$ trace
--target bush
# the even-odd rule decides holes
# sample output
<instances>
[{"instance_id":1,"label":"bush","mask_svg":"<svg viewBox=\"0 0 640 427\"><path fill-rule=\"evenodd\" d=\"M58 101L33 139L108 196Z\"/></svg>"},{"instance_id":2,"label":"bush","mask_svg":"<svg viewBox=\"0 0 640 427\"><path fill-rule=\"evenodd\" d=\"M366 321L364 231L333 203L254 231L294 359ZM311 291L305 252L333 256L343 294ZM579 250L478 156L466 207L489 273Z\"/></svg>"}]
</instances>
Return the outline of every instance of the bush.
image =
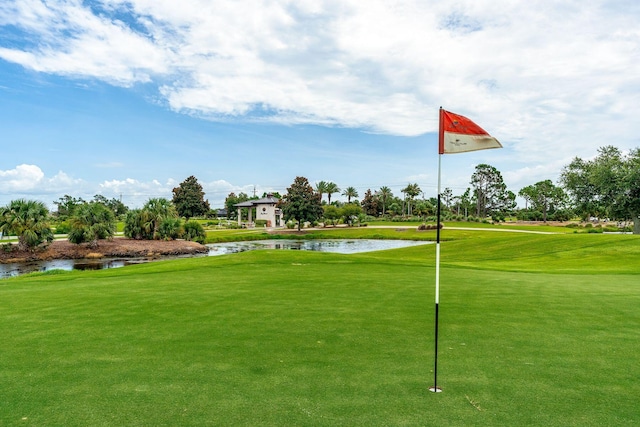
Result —
<instances>
[{"instance_id":1,"label":"bush","mask_svg":"<svg viewBox=\"0 0 640 427\"><path fill-rule=\"evenodd\" d=\"M167 217L162 220L159 225L158 230L158 235L160 239L165 240L174 240L180 237L182 233L182 223L179 218Z\"/></svg>"},{"instance_id":2,"label":"bush","mask_svg":"<svg viewBox=\"0 0 640 427\"><path fill-rule=\"evenodd\" d=\"M184 225L184 232L183 236L186 240L193 241L200 243L204 243L206 238L206 233L202 225L196 221L187 221Z\"/></svg>"},{"instance_id":3,"label":"bush","mask_svg":"<svg viewBox=\"0 0 640 427\"><path fill-rule=\"evenodd\" d=\"M436 224L424 224L424 223L419 226L418 227L418 231L435 230L439 227L436 226ZM443 224L441 222L440 226L441 230L443 228Z\"/></svg>"},{"instance_id":4,"label":"bush","mask_svg":"<svg viewBox=\"0 0 640 427\"><path fill-rule=\"evenodd\" d=\"M68 222L64 221L59 223L55 226L55 233L60 234L67 234L69 233L71 228Z\"/></svg>"}]
</instances>

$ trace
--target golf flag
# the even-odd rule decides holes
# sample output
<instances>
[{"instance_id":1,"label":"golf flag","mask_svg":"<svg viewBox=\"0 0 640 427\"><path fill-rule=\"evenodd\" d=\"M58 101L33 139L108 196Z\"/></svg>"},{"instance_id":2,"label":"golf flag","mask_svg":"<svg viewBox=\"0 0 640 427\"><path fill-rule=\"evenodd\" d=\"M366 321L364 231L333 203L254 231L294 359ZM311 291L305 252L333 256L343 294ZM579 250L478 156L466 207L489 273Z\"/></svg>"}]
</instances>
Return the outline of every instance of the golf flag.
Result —
<instances>
[{"instance_id":1,"label":"golf flag","mask_svg":"<svg viewBox=\"0 0 640 427\"><path fill-rule=\"evenodd\" d=\"M490 135L478 125L469 119L463 116L449 112L441 108L440 113L439 144L439 154L452 154L494 148L503 148L498 140Z\"/></svg>"},{"instance_id":2,"label":"golf flag","mask_svg":"<svg viewBox=\"0 0 640 427\"><path fill-rule=\"evenodd\" d=\"M452 154L494 148L503 148L500 143L475 123L466 117L446 111L441 106L439 120L439 142L437 198L437 225L436 237L435 304L434 375L434 384L428 390L437 393L443 391L438 385L438 357L439 323L440 255L441 205L441 162L442 154Z\"/></svg>"}]
</instances>

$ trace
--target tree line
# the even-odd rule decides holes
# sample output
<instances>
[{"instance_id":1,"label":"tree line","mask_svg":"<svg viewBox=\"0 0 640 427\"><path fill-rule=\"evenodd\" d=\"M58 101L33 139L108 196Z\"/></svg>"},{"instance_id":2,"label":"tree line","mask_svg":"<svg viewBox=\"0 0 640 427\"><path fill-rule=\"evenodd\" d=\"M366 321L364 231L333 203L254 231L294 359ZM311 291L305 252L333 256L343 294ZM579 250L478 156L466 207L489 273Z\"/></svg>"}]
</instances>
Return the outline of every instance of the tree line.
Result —
<instances>
[{"instance_id":1,"label":"tree line","mask_svg":"<svg viewBox=\"0 0 640 427\"><path fill-rule=\"evenodd\" d=\"M523 198L526 204L525 209L516 209L516 194L508 189L499 170L488 164L477 165L465 191L457 195L448 187L441 192L442 212L444 220L485 220L502 221L507 217L536 221L565 221L575 217L584 220L599 218L633 224L634 234L640 234L640 148L625 153L613 146L600 147L596 157L587 160L577 157L562 169L558 186L549 179L521 188L517 195ZM130 209L119 200L97 195L90 202L67 195L54 202L58 211L51 213L42 202L22 199L14 200L0 209L0 232L18 236L18 246L23 250L52 242L54 236L50 223L53 218L57 223L56 232L67 234L70 242L97 245L99 240L114 237L117 219L124 221L124 236L136 239L169 239L184 238L203 242L206 234L200 223L189 219L196 217L217 216L205 198L203 189L194 176L190 176L173 190L173 199L150 198L141 209ZM313 187L305 177L297 177L284 195L273 193L279 200L285 221L292 221L300 227L305 222L323 221L330 225L340 221L350 225L367 218L385 218L395 220L426 219L436 214L437 198L426 198L418 183L410 183L400 190L402 197L396 196L389 187L383 186L376 190L367 189L361 198L354 186L341 190L334 182L320 181ZM236 219L236 204L252 199L244 193L230 193L225 200L227 219ZM332 200L333 194L340 194L347 198L347 202Z\"/></svg>"},{"instance_id":2,"label":"tree line","mask_svg":"<svg viewBox=\"0 0 640 427\"><path fill-rule=\"evenodd\" d=\"M576 156L570 164L563 166L557 186L550 180L543 180L522 188L517 195L508 189L499 170L488 164L477 165L470 179L470 186L461 194L455 196L450 188L445 188L440 197L444 219L468 219L474 216L476 220L504 221L506 217L515 217L521 220L538 221L565 221L576 218L586 221L594 220L617 221L625 230L632 222L634 234L640 234L640 149L636 148L626 153L613 146L600 147L596 157L587 161ZM335 219L342 217L345 223L351 224L353 219L363 215L375 218L385 217L391 219L425 219L436 214L437 198L416 198L423 193L417 183L409 184L401 190L403 197L396 197L388 186L384 186L375 191L368 189L360 202L358 192L352 187L347 187L341 194L349 199L346 203L331 201L331 195L342 192L334 182L319 181L314 189L304 177L298 177L283 198L281 205L286 219L311 222L321 219L332 224ZM322 209L314 208L299 209L294 207L303 203L319 205ZM525 209L517 209L516 196L523 198L526 204ZM296 215L290 212L300 210Z\"/></svg>"},{"instance_id":3,"label":"tree line","mask_svg":"<svg viewBox=\"0 0 640 427\"><path fill-rule=\"evenodd\" d=\"M51 220L55 220L57 224L55 230L59 234L66 234L69 241L75 244L85 243L93 247L98 245L99 240L112 238L116 231L116 222L121 219L124 223L124 235L132 239L167 240L182 238L203 243L206 236L203 226L190 218L206 214L210 209L208 201L204 200L204 193L196 178L191 176L173 190L173 200L162 198L151 198L140 209L130 209L117 199L108 199L101 195L97 195L90 201L66 195L54 203L57 207L57 211L51 214L43 202L23 199L14 200L0 209L0 233L18 236L18 250L31 250L51 242L54 238Z\"/></svg>"}]
</instances>

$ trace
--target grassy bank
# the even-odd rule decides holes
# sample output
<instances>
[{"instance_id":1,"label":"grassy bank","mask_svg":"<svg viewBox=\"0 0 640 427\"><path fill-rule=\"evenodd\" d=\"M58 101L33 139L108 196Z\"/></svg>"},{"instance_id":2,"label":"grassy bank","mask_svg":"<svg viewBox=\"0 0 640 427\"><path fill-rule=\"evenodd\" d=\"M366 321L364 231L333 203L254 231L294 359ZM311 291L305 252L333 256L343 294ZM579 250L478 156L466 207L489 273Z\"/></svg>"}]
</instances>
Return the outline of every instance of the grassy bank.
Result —
<instances>
[{"instance_id":1,"label":"grassy bank","mask_svg":"<svg viewBox=\"0 0 640 427\"><path fill-rule=\"evenodd\" d=\"M640 296L640 240L635 236L571 235L540 235L450 230L442 247L440 384L445 392L433 395L426 390L432 383L434 245L354 255L285 251L260 251L226 256L153 263L111 270L30 275L0 282L0 425L352 425L543 425L548 426L637 425L640 366L637 355Z\"/></svg>"}]
</instances>

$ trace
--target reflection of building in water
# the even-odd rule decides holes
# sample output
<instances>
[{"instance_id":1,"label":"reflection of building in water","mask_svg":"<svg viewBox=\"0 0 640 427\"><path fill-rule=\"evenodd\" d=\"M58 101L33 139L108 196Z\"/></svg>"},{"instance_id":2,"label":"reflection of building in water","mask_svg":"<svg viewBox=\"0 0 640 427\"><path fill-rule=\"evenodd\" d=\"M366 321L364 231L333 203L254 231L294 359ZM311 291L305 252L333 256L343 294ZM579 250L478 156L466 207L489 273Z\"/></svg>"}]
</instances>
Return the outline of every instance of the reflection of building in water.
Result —
<instances>
[{"instance_id":1,"label":"reflection of building in water","mask_svg":"<svg viewBox=\"0 0 640 427\"><path fill-rule=\"evenodd\" d=\"M255 211L255 220L266 220L266 227L283 227L282 214L281 209L277 208L278 199L271 194L267 194L267 197L260 199L243 202L234 205L238 210L238 224L242 226L242 209L248 209L248 216L247 225L251 227L255 226L254 219L254 209Z\"/></svg>"}]
</instances>

